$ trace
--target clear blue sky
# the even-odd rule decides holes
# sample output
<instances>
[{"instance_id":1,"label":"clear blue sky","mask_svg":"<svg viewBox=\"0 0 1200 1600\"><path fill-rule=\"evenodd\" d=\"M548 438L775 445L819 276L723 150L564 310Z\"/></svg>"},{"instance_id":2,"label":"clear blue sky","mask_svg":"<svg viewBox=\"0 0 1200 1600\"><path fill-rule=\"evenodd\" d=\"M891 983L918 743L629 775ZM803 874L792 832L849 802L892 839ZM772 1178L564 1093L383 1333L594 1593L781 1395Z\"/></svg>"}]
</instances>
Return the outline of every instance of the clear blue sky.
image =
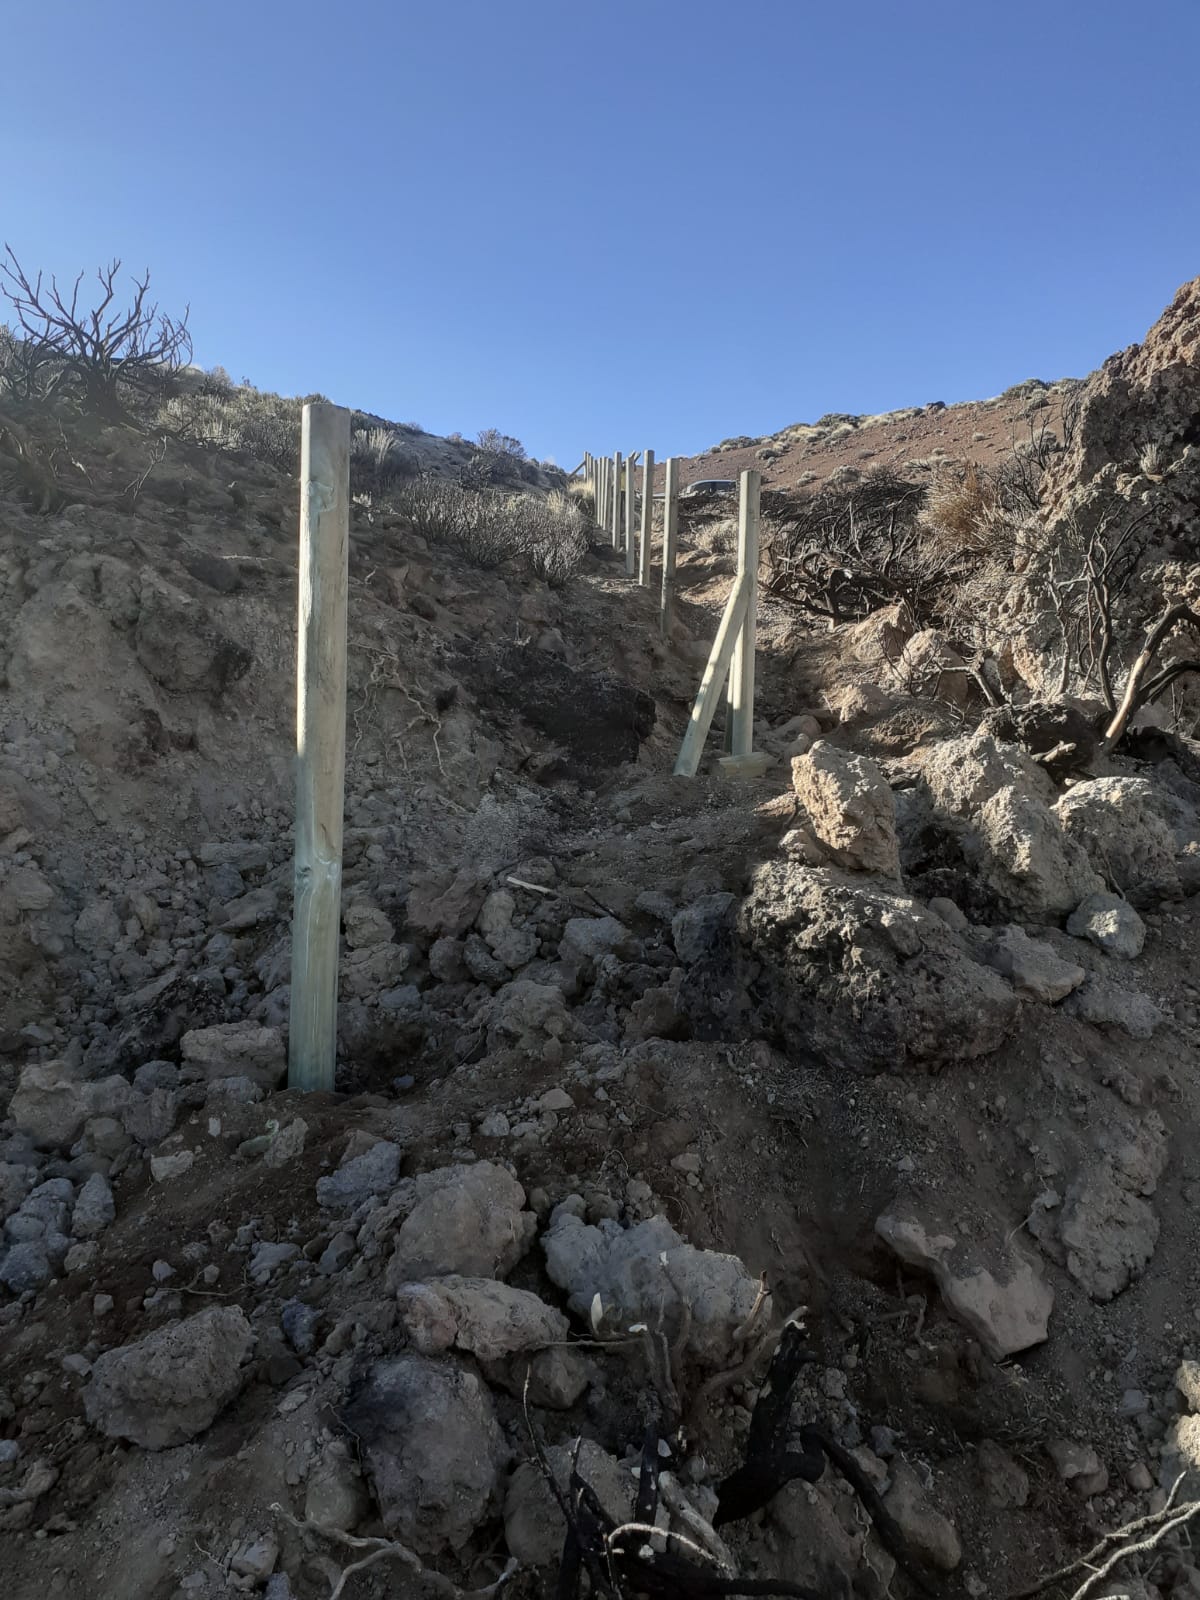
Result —
<instances>
[{"instance_id":1,"label":"clear blue sky","mask_svg":"<svg viewBox=\"0 0 1200 1600\"><path fill-rule=\"evenodd\" d=\"M1025 378L1082 374L1143 333L1181 282L1199 272L1200 0L709 0L454 0L287 1L7 0L0 8L0 230L26 263L67 275L115 254L151 273L164 307L191 301L197 360L286 393L314 392L440 432L497 426L571 467L586 448L694 452L731 433L759 434L831 410L869 412L913 403L983 397Z\"/></svg>"}]
</instances>

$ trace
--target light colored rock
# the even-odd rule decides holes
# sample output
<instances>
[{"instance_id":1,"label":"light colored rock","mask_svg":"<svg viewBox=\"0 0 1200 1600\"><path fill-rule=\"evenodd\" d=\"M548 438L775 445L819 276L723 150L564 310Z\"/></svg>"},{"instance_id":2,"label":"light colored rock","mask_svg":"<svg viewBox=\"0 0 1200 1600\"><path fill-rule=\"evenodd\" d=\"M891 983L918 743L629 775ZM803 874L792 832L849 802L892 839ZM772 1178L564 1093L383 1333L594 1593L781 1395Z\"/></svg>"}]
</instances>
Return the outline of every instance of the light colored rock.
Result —
<instances>
[{"instance_id":1,"label":"light colored rock","mask_svg":"<svg viewBox=\"0 0 1200 1600\"><path fill-rule=\"evenodd\" d=\"M453 1362L412 1354L373 1366L346 1406L346 1418L371 1481L385 1530L426 1556L461 1547L493 1510L508 1452L487 1389L476 1376Z\"/></svg>"},{"instance_id":2,"label":"light colored rock","mask_svg":"<svg viewBox=\"0 0 1200 1600\"><path fill-rule=\"evenodd\" d=\"M943 1515L930 1506L925 1492L915 1472L906 1463L898 1463L893 1470L892 1486L884 1498L884 1505L898 1525L909 1547L920 1557L940 1572L954 1572L960 1564L962 1557L961 1543L953 1524Z\"/></svg>"},{"instance_id":3,"label":"light colored rock","mask_svg":"<svg viewBox=\"0 0 1200 1600\"><path fill-rule=\"evenodd\" d=\"M1072 936L1088 939L1108 954L1125 959L1134 959L1142 953L1147 930L1140 916L1124 898L1104 891L1090 896L1081 903L1068 919L1067 930Z\"/></svg>"},{"instance_id":4,"label":"light colored rock","mask_svg":"<svg viewBox=\"0 0 1200 1600\"><path fill-rule=\"evenodd\" d=\"M901 708L905 702L904 697L898 693L889 693L870 681L861 681L848 685L837 698L836 705L841 726L850 726L864 722L872 718L885 716Z\"/></svg>"},{"instance_id":5,"label":"light colored rock","mask_svg":"<svg viewBox=\"0 0 1200 1600\"><path fill-rule=\"evenodd\" d=\"M970 1330L993 1359L1000 1360L1045 1341L1055 1295L1036 1264L1008 1242L991 1252L989 1264L981 1264L978 1251L948 1232L926 1223L910 1209L898 1207L876 1219L875 1232L905 1262L931 1274L949 1311Z\"/></svg>"},{"instance_id":6,"label":"light colored rock","mask_svg":"<svg viewBox=\"0 0 1200 1600\"><path fill-rule=\"evenodd\" d=\"M875 873L897 880L901 874L892 793L880 767L874 762L819 740L807 754L792 760L792 785L813 832L828 851L835 864L848 870Z\"/></svg>"},{"instance_id":7,"label":"light colored rock","mask_svg":"<svg viewBox=\"0 0 1200 1600\"><path fill-rule=\"evenodd\" d=\"M388 1289L393 1292L403 1283L453 1275L505 1278L528 1249L538 1227L533 1212L525 1210L525 1192L515 1178L502 1167L483 1161L467 1166L451 1166L402 1181L384 1207L367 1219L367 1230L375 1236L386 1235L399 1222L394 1249L387 1271Z\"/></svg>"},{"instance_id":8,"label":"light colored rock","mask_svg":"<svg viewBox=\"0 0 1200 1600\"><path fill-rule=\"evenodd\" d=\"M83 1081L77 1073L61 1061L27 1064L22 1070L7 1112L18 1130L28 1135L42 1149L67 1148L73 1143L88 1120L93 1116L119 1114L133 1097L133 1091L125 1078L116 1076L96 1081Z\"/></svg>"},{"instance_id":9,"label":"light colored rock","mask_svg":"<svg viewBox=\"0 0 1200 1600\"><path fill-rule=\"evenodd\" d=\"M494 1050L513 1048L536 1057L542 1056L548 1043L560 1041L570 1032L570 1017L562 989L552 984L541 984L528 979L517 979L503 985L480 1012L480 1020L486 1025L488 1047Z\"/></svg>"},{"instance_id":10,"label":"light colored rock","mask_svg":"<svg viewBox=\"0 0 1200 1600\"><path fill-rule=\"evenodd\" d=\"M190 1148L152 1156L150 1160L151 1177L155 1183L167 1183L183 1176L194 1166L195 1154Z\"/></svg>"},{"instance_id":11,"label":"light colored rock","mask_svg":"<svg viewBox=\"0 0 1200 1600\"><path fill-rule=\"evenodd\" d=\"M1059 1221L1059 1236L1066 1253L1066 1267L1093 1300L1108 1302L1140 1276L1152 1258L1161 1227L1150 1202L1120 1182L1109 1163L1102 1162L1075 1181L1067 1191Z\"/></svg>"},{"instance_id":12,"label":"light colored rock","mask_svg":"<svg viewBox=\"0 0 1200 1600\"><path fill-rule=\"evenodd\" d=\"M255 1339L242 1310L236 1306L209 1307L182 1321L151 1333L137 1342L105 1352L95 1359L90 1380L84 1392L84 1406L89 1422L108 1437L128 1439L146 1449L158 1450L181 1444L201 1433L239 1392L246 1378L244 1366Z\"/></svg>"},{"instance_id":13,"label":"light colored rock","mask_svg":"<svg viewBox=\"0 0 1200 1600\"><path fill-rule=\"evenodd\" d=\"M1106 777L1076 784L1053 807L1066 835L1082 847L1104 886L1117 891L1135 905L1152 905L1165 898L1177 898L1181 893L1174 836L1158 811L1153 785L1146 778Z\"/></svg>"},{"instance_id":14,"label":"light colored rock","mask_svg":"<svg viewBox=\"0 0 1200 1600\"><path fill-rule=\"evenodd\" d=\"M1177 1369L1175 1376L1175 1387L1183 1397L1190 1412L1194 1414L1200 1413L1200 1361L1185 1358Z\"/></svg>"},{"instance_id":15,"label":"light colored rock","mask_svg":"<svg viewBox=\"0 0 1200 1600\"><path fill-rule=\"evenodd\" d=\"M370 1496L359 1466L346 1440L334 1439L325 1444L310 1471L306 1482L304 1515L307 1520L321 1527L350 1534L366 1516L370 1508Z\"/></svg>"},{"instance_id":16,"label":"light colored rock","mask_svg":"<svg viewBox=\"0 0 1200 1600\"><path fill-rule=\"evenodd\" d=\"M983 960L1008 979L1018 995L1051 1004L1063 999L1083 983L1086 975L1083 968L1060 958L1052 946L1043 941L1031 939L1018 927L1008 925L989 938L983 948Z\"/></svg>"},{"instance_id":17,"label":"light colored rock","mask_svg":"<svg viewBox=\"0 0 1200 1600\"><path fill-rule=\"evenodd\" d=\"M1105 1491L1108 1485L1108 1472L1094 1448L1074 1441L1060 1439L1049 1442L1046 1448L1053 1461L1061 1479L1083 1498L1090 1498Z\"/></svg>"},{"instance_id":18,"label":"light colored rock","mask_svg":"<svg viewBox=\"0 0 1200 1600\"><path fill-rule=\"evenodd\" d=\"M745 1321L759 1294L760 1284L737 1257L697 1249L684 1241L661 1215L624 1229L607 1219L592 1227L560 1206L541 1240L551 1281L567 1291L570 1311L594 1326L596 1295L600 1300L601 1326L607 1334L622 1333L637 1322L664 1327L670 1340L680 1335L684 1304L691 1308L685 1348L697 1362L713 1368L728 1362L733 1352L733 1332Z\"/></svg>"},{"instance_id":19,"label":"light colored rock","mask_svg":"<svg viewBox=\"0 0 1200 1600\"><path fill-rule=\"evenodd\" d=\"M924 629L914 634L906 641L892 673L908 693L942 701L961 710L966 708L971 700L973 685L964 660L941 633L934 629Z\"/></svg>"},{"instance_id":20,"label":"light colored rock","mask_svg":"<svg viewBox=\"0 0 1200 1600\"><path fill-rule=\"evenodd\" d=\"M439 1281L438 1288L450 1304L457 1324L456 1345L483 1361L494 1361L555 1342L565 1342L570 1326L565 1316L528 1291L518 1290L492 1279L449 1276Z\"/></svg>"},{"instance_id":21,"label":"light colored rock","mask_svg":"<svg viewBox=\"0 0 1200 1600\"><path fill-rule=\"evenodd\" d=\"M183 1035L180 1048L185 1069L190 1069L191 1075L209 1080L227 1077L246 1076L268 1089L276 1087L286 1073L286 1059L282 1035L278 1029L247 1022L232 1022L194 1030Z\"/></svg>"},{"instance_id":22,"label":"light colored rock","mask_svg":"<svg viewBox=\"0 0 1200 1600\"><path fill-rule=\"evenodd\" d=\"M916 631L917 625L907 602L901 601L871 613L860 622L847 625L843 631L849 654L863 665L884 669L899 660L906 644ZM819 737L819 725L813 737Z\"/></svg>"},{"instance_id":23,"label":"light colored rock","mask_svg":"<svg viewBox=\"0 0 1200 1600\"><path fill-rule=\"evenodd\" d=\"M1184 1480L1177 1497L1181 1502L1200 1496L1200 1414L1190 1414L1181 1418L1169 1427L1163 1442L1163 1450L1160 1463L1159 1481L1164 1490L1173 1488L1177 1479L1183 1474Z\"/></svg>"},{"instance_id":24,"label":"light colored rock","mask_svg":"<svg viewBox=\"0 0 1200 1600\"><path fill-rule=\"evenodd\" d=\"M757 868L739 916L742 942L763 966L763 977L781 1029L792 1044L851 1071L895 1070L912 1061L934 1064L976 1058L997 1049L1010 1035L1019 1006L1011 987L994 971L973 959L962 939L910 896L874 878L777 860Z\"/></svg>"},{"instance_id":25,"label":"light colored rock","mask_svg":"<svg viewBox=\"0 0 1200 1600\"><path fill-rule=\"evenodd\" d=\"M230 1562L231 1570L239 1576L257 1583L265 1583L273 1572L279 1556L279 1544L272 1533L260 1533L242 1541L232 1555Z\"/></svg>"},{"instance_id":26,"label":"light colored rock","mask_svg":"<svg viewBox=\"0 0 1200 1600\"><path fill-rule=\"evenodd\" d=\"M1054 801L1056 790L1044 770L1015 745L1005 744L986 734L976 734L956 739L937 741L924 752L918 752L916 759L936 810L944 815L966 819L973 817L994 794L1007 787L1048 803Z\"/></svg>"},{"instance_id":27,"label":"light colored rock","mask_svg":"<svg viewBox=\"0 0 1200 1600\"><path fill-rule=\"evenodd\" d=\"M968 859L973 859L982 880L1004 908L1024 921L1056 920L1074 909L1084 898L1103 889L1103 881L1094 873L1080 845L1065 836L1053 811L1037 799L1011 785L996 791L979 809L975 816L976 831L966 844Z\"/></svg>"},{"instance_id":28,"label":"light colored rock","mask_svg":"<svg viewBox=\"0 0 1200 1600\"><path fill-rule=\"evenodd\" d=\"M375 942L347 950L341 957L339 965L339 990L344 999L365 999L397 986L411 963L412 947L388 942Z\"/></svg>"}]
</instances>

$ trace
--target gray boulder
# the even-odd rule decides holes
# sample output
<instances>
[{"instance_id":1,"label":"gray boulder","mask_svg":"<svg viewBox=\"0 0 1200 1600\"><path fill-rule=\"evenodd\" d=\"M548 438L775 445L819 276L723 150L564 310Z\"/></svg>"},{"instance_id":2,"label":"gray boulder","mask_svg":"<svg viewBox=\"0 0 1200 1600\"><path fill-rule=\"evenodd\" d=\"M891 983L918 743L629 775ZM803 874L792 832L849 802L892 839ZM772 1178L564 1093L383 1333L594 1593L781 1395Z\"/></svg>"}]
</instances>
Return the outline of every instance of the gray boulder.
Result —
<instances>
[{"instance_id":1,"label":"gray boulder","mask_svg":"<svg viewBox=\"0 0 1200 1600\"><path fill-rule=\"evenodd\" d=\"M425 1556L461 1547L493 1510L509 1453L497 1421L489 1393L479 1378L455 1363L411 1354L373 1366L346 1406L345 1416L372 1484L385 1530Z\"/></svg>"},{"instance_id":2,"label":"gray boulder","mask_svg":"<svg viewBox=\"0 0 1200 1600\"><path fill-rule=\"evenodd\" d=\"M1086 938L1110 955L1124 959L1134 959L1142 953L1146 935L1146 927L1139 915L1125 898L1105 891L1088 896L1067 919L1067 930L1073 937Z\"/></svg>"},{"instance_id":3,"label":"gray boulder","mask_svg":"<svg viewBox=\"0 0 1200 1600\"><path fill-rule=\"evenodd\" d=\"M759 1296L760 1283L737 1257L698 1249L686 1243L661 1215L624 1229L607 1219L592 1227L561 1206L541 1239L550 1279L567 1292L571 1311L595 1327L598 1312L601 1328L608 1334L622 1334L635 1324L661 1325L672 1342L687 1323L686 1351L697 1362L713 1368L728 1363L735 1350L734 1332L744 1323Z\"/></svg>"},{"instance_id":4,"label":"gray boulder","mask_svg":"<svg viewBox=\"0 0 1200 1600\"><path fill-rule=\"evenodd\" d=\"M233 1022L197 1029L184 1034L181 1041L181 1053L186 1076L209 1080L228 1077L249 1077L266 1089L275 1088L286 1073L286 1058L282 1034L278 1029L247 1022Z\"/></svg>"},{"instance_id":5,"label":"gray boulder","mask_svg":"<svg viewBox=\"0 0 1200 1600\"><path fill-rule=\"evenodd\" d=\"M1043 941L1031 939L1018 927L1009 925L985 940L982 953L984 961L1009 980L1017 994L1049 1004L1062 1000L1084 982L1086 974L1083 968L1060 957L1051 945Z\"/></svg>"},{"instance_id":6,"label":"gray boulder","mask_svg":"<svg viewBox=\"0 0 1200 1600\"><path fill-rule=\"evenodd\" d=\"M1018 1005L1012 989L996 972L974 960L965 941L940 919L895 887L833 868L815 868L781 860L758 868L739 916L742 942L761 967L774 1017L796 1047L856 1071L901 1067L911 1061L935 1064L987 1055L1006 1039L1015 1020Z\"/></svg>"},{"instance_id":7,"label":"gray boulder","mask_svg":"<svg viewBox=\"0 0 1200 1600\"><path fill-rule=\"evenodd\" d=\"M1058 920L1076 907L1083 898L1104 888L1104 883L1093 870L1080 843L1065 835L1056 814L1046 804L1010 784L994 793L976 812L974 831L965 845L984 883L1001 906L1016 918L1037 922Z\"/></svg>"},{"instance_id":8,"label":"gray boulder","mask_svg":"<svg viewBox=\"0 0 1200 1600\"><path fill-rule=\"evenodd\" d=\"M1078 783L1053 808L1067 836L1081 846L1105 887L1121 892L1132 904L1144 906L1181 896L1174 835L1158 811L1153 785L1146 778L1106 777Z\"/></svg>"},{"instance_id":9,"label":"gray boulder","mask_svg":"<svg viewBox=\"0 0 1200 1600\"><path fill-rule=\"evenodd\" d=\"M159 1450L184 1443L203 1431L242 1388L246 1375L244 1364L254 1345L254 1335L240 1306L209 1307L184 1320L151 1333L139 1341L103 1353L96 1359L84 1396L85 1411L90 1423L108 1437L125 1438L149 1450Z\"/></svg>"},{"instance_id":10,"label":"gray boulder","mask_svg":"<svg viewBox=\"0 0 1200 1600\"><path fill-rule=\"evenodd\" d=\"M335 1172L317 1180L316 1191L319 1204L327 1210L349 1211L369 1197L390 1192L398 1182L402 1155L401 1147L389 1141L380 1140L365 1151L342 1162Z\"/></svg>"},{"instance_id":11,"label":"gray boulder","mask_svg":"<svg viewBox=\"0 0 1200 1600\"><path fill-rule=\"evenodd\" d=\"M505 1278L529 1248L538 1226L533 1212L525 1210L525 1191L509 1171L488 1161L439 1169L402 1182L385 1205L369 1217L364 1230L373 1237L386 1237L396 1228L394 1249L387 1270L388 1289L394 1293L400 1284L448 1276Z\"/></svg>"},{"instance_id":12,"label":"gray boulder","mask_svg":"<svg viewBox=\"0 0 1200 1600\"><path fill-rule=\"evenodd\" d=\"M1161 1010L1148 996L1092 975L1064 1004L1064 1011L1096 1026L1119 1029L1133 1039L1147 1041L1164 1020Z\"/></svg>"}]
</instances>

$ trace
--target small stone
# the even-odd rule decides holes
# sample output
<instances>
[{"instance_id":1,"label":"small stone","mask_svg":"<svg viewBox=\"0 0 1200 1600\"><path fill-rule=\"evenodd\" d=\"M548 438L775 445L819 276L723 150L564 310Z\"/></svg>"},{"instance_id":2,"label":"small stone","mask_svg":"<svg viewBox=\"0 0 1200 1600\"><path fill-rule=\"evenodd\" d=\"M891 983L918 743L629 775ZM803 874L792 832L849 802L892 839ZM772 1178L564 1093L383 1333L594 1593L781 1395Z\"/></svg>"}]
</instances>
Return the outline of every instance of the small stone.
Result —
<instances>
[{"instance_id":1,"label":"small stone","mask_svg":"<svg viewBox=\"0 0 1200 1600\"><path fill-rule=\"evenodd\" d=\"M318 1270L325 1275L333 1275L342 1271L355 1256L357 1249L355 1236L345 1231L337 1233L326 1247L318 1262Z\"/></svg>"},{"instance_id":2,"label":"small stone","mask_svg":"<svg viewBox=\"0 0 1200 1600\"><path fill-rule=\"evenodd\" d=\"M1067 932L1076 937L1088 939L1108 954L1123 959L1134 959L1142 953L1146 935L1145 923L1134 908L1120 896L1107 892L1089 895L1067 919Z\"/></svg>"},{"instance_id":3,"label":"small stone","mask_svg":"<svg viewBox=\"0 0 1200 1600\"><path fill-rule=\"evenodd\" d=\"M108 1314L113 1310L114 1300L111 1295L104 1293L94 1295L92 1306L93 1315L99 1318Z\"/></svg>"},{"instance_id":4,"label":"small stone","mask_svg":"<svg viewBox=\"0 0 1200 1600\"><path fill-rule=\"evenodd\" d=\"M511 1130L510 1120L506 1114L502 1112L496 1111L484 1117L479 1126L479 1132L482 1137L489 1138L503 1138L508 1136Z\"/></svg>"},{"instance_id":5,"label":"small stone","mask_svg":"<svg viewBox=\"0 0 1200 1600\"><path fill-rule=\"evenodd\" d=\"M939 1571L950 1572L956 1570L962 1559L961 1543L953 1524L944 1516L929 1506L925 1493L914 1471L902 1462L894 1467L892 1486L883 1502L913 1549Z\"/></svg>"},{"instance_id":6,"label":"small stone","mask_svg":"<svg viewBox=\"0 0 1200 1600\"><path fill-rule=\"evenodd\" d=\"M1108 1474L1094 1447L1067 1440L1062 1439L1049 1442L1046 1447L1062 1480L1083 1498L1090 1498L1103 1492L1108 1487Z\"/></svg>"},{"instance_id":7,"label":"small stone","mask_svg":"<svg viewBox=\"0 0 1200 1600\"><path fill-rule=\"evenodd\" d=\"M286 1301L281 1310L281 1323L284 1334L295 1353L301 1356L310 1355L315 1347L315 1332L320 1313L318 1309L297 1299Z\"/></svg>"},{"instance_id":8,"label":"small stone","mask_svg":"<svg viewBox=\"0 0 1200 1600\"><path fill-rule=\"evenodd\" d=\"M380 1139L363 1152L346 1158L332 1175L318 1179L316 1189L318 1203L328 1209L348 1211L371 1196L390 1192L398 1182L402 1153L400 1145Z\"/></svg>"},{"instance_id":9,"label":"small stone","mask_svg":"<svg viewBox=\"0 0 1200 1600\"><path fill-rule=\"evenodd\" d=\"M175 1275L175 1270L166 1260L155 1260L152 1266L152 1275L155 1282L161 1284L166 1282Z\"/></svg>"},{"instance_id":10,"label":"small stone","mask_svg":"<svg viewBox=\"0 0 1200 1600\"><path fill-rule=\"evenodd\" d=\"M560 1087L553 1087L538 1098L537 1109L542 1113L566 1113L574 1110L574 1101L568 1092Z\"/></svg>"},{"instance_id":11,"label":"small stone","mask_svg":"<svg viewBox=\"0 0 1200 1600\"><path fill-rule=\"evenodd\" d=\"M1136 1492L1144 1493L1149 1491L1153 1488L1154 1480L1149 1468L1144 1462L1139 1461L1131 1464L1126 1472L1126 1481L1129 1487Z\"/></svg>"},{"instance_id":12,"label":"small stone","mask_svg":"<svg viewBox=\"0 0 1200 1600\"><path fill-rule=\"evenodd\" d=\"M152 1156L150 1162L151 1176L155 1182L166 1183L183 1176L192 1168L196 1157L192 1150L185 1149L167 1154Z\"/></svg>"},{"instance_id":13,"label":"small stone","mask_svg":"<svg viewBox=\"0 0 1200 1600\"><path fill-rule=\"evenodd\" d=\"M257 1536L244 1542L232 1556L231 1569L239 1575L263 1583L274 1570L279 1554L279 1544L270 1533Z\"/></svg>"}]
</instances>

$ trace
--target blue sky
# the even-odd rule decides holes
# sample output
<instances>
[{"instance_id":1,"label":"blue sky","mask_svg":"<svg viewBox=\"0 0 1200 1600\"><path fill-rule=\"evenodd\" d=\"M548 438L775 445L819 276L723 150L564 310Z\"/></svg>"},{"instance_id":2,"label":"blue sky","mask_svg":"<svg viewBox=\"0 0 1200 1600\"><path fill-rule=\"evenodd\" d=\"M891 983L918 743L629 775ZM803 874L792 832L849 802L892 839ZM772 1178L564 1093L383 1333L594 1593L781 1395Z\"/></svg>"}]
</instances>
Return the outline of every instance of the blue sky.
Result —
<instances>
[{"instance_id":1,"label":"blue sky","mask_svg":"<svg viewBox=\"0 0 1200 1600\"><path fill-rule=\"evenodd\" d=\"M314 392L440 432L496 426L571 467L586 448L694 452L732 433L760 434L832 410L860 412L991 395L1026 377L1082 374L1143 334L1181 282L1199 272L1200 0L825 0L623 0L316 4L312 1L8 0L0 7L0 231L27 264L67 275L114 255L150 272L165 308L191 301L197 360L286 393Z\"/></svg>"}]
</instances>

